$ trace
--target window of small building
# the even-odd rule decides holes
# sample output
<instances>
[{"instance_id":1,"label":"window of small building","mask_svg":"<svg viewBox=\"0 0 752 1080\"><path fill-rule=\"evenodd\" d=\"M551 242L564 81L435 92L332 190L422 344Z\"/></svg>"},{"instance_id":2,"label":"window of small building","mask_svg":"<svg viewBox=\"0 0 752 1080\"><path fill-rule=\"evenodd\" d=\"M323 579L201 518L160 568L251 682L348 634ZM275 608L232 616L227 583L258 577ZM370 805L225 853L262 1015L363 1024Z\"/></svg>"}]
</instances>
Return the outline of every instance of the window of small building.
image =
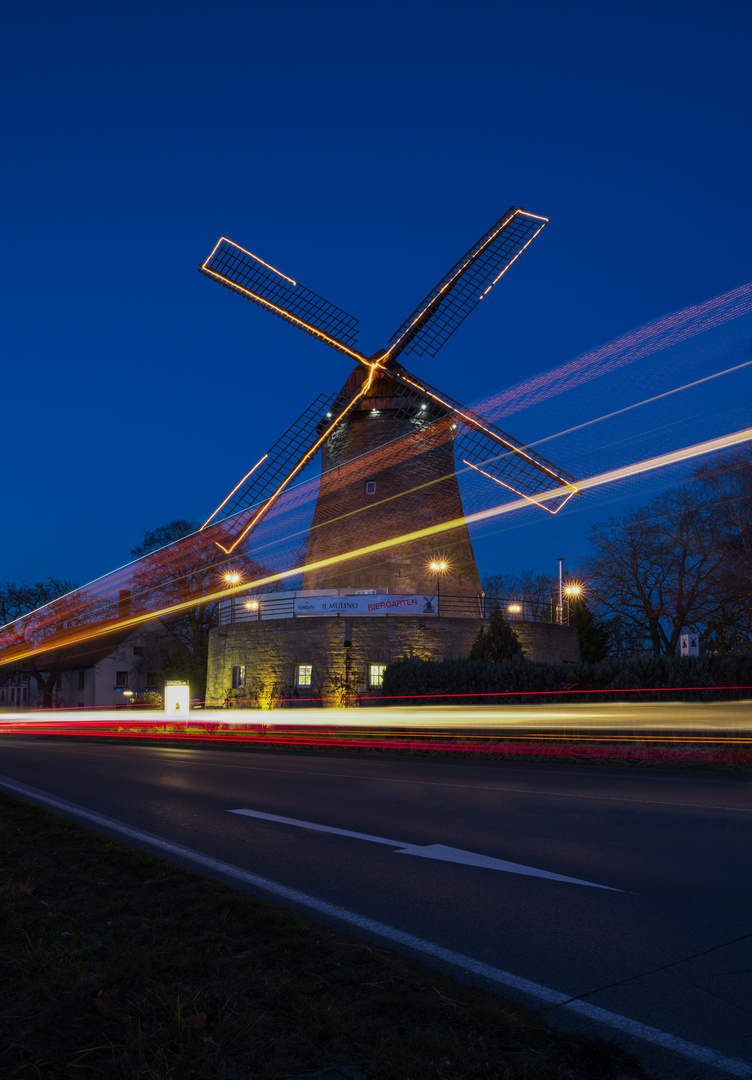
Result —
<instances>
[{"instance_id":1,"label":"window of small building","mask_svg":"<svg viewBox=\"0 0 752 1080\"><path fill-rule=\"evenodd\" d=\"M233 688L242 688L245 684L245 673L246 669L244 665L233 666L232 677L232 684Z\"/></svg>"},{"instance_id":2,"label":"window of small building","mask_svg":"<svg viewBox=\"0 0 752 1080\"><path fill-rule=\"evenodd\" d=\"M116 671L116 687L123 688L128 688L128 671Z\"/></svg>"},{"instance_id":3,"label":"window of small building","mask_svg":"<svg viewBox=\"0 0 752 1080\"><path fill-rule=\"evenodd\" d=\"M376 493L376 485L375 481L365 481L365 493L368 495L372 495Z\"/></svg>"},{"instance_id":4,"label":"window of small building","mask_svg":"<svg viewBox=\"0 0 752 1080\"><path fill-rule=\"evenodd\" d=\"M144 656L144 647L136 644L133 648L133 656Z\"/></svg>"},{"instance_id":5,"label":"window of small building","mask_svg":"<svg viewBox=\"0 0 752 1080\"><path fill-rule=\"evenodd\" d=\"M369 666L369 682L370 686L382 686L384 673L386 666L384 663L371 663Z\"/></svg>"},{"instance_id":6,"label":"window of small building","mask_svg":"<svg viewBox=\"0 0 752 1080\"><path fill-rule=\"evenodd\" d=\"M311 686L312 680L312 664L298 664L296 668L296 686L305 687Z\"/></svg>"},{"instance_id":7,"label":"window of small building","mask_svg":"<svg viewBox=\"0 0 752 1080\"><path fill-rule=\"evenodd\" d=\"M85 688L85 671L78 671L78 688L81 689Z\"/></svg>"},{"instance_id":8,"label":"window of small building","mask_svg":"<svg viewBox=\"0 0 752 1080\"><path fill-rule=\"evenodd\" d=\"M155 686L157 682L157 672L147 672L147 686L150 687Z\"/></svg>"}]
</instances>

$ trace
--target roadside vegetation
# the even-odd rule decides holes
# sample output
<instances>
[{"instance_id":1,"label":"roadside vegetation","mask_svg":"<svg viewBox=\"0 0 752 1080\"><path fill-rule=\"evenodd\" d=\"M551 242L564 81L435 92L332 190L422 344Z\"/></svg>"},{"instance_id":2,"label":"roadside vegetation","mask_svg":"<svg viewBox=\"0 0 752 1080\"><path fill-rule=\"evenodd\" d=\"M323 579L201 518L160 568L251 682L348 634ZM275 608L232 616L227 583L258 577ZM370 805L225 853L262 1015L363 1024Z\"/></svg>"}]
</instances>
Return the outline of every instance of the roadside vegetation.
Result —
<instances>
[{"instance_id":1,"label":"roadside vegetation","mask_svg":"<svg viewBox=\"0 0 752 1080\"><path fill-rule=\"evenodd\" d=\"M160 1080L281 1080L335 1066L350 1080L473 1080L641 1080L645 1075L626 1053L604 1044L557 1035L523 1009L436 974L384 950L353 940L235 889L127 847L5 794L0 795L0 838L3 854L2 905L7 921L2 937L0 1073L4 1078L51 1080L90 1077Z\"/></svg>"}]
</instances>

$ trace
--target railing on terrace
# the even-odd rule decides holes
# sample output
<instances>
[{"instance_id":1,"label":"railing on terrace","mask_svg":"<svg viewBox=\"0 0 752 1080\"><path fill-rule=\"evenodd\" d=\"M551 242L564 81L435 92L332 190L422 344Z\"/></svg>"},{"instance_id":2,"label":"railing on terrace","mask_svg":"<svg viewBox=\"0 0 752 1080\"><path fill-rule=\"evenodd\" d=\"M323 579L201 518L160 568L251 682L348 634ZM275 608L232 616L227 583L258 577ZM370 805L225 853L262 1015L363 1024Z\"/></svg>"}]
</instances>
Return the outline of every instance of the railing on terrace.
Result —
<instances>
[{"instance_id":1,"label":"railing on terrace","mask_svg":"<svg viewBox=\"0 0 752 1080\"><path fill-rule=\"evenodd\" d=\"M569 625L569 609L566 601L562 610L556 602L493 596L482 594L407 594L376 590L332 589L328 590L307 590L241 594L220 602L218 619L220 626L234 623L310 617L365 616L399 616L405 614L444 617L488 618L495 606L500 606L506 620Z\"/></svg>"}]
</instances>

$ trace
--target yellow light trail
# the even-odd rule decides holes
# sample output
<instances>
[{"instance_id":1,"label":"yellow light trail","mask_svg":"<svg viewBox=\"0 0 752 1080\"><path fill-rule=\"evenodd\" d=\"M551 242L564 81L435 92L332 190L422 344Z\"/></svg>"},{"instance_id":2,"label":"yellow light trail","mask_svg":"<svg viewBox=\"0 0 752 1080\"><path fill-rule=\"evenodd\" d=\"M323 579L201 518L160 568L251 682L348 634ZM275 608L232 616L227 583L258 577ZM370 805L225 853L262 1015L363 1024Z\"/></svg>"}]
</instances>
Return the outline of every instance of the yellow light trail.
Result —
<instances>
[{"instance_id":1,"label":"yellow light trail","mask_svg":"<svg viewBox=\"0 0 752 1080\"><path fill-rule=\"evenodd\" d=\"M504 504L371 544L334 556L273 574L229 588L218 590L201 598L202 603L217 601L249 590L297 576L303 569L309 571L321 569L346 561L453 530L462 526L476 524L529 506L529 502L522 498L516 501ZM579 482L581 490L589 490L695 458L725 450L752 440L752 426L736 432L599 474ZM120 629L131 627L194 607L197 601L195 597L187 601L112 622L104 626L94 627L83 633L62 634L25 652L9 650L0 659L0 666L47 652L78 644ZM553 498L568 493L569 488L559 487L538 498Z\"/></svg>"},{"instance_id":2,"label":"yellow light trail","mask_svg":"<svg viewBox=\"0 0 752 1080\"><path fill-rule=\"evenodd\" d=\"M740 742L752 739L752 700L725 702L630 702L535 705L452 706L414 705L371 706L365 711L326 707L307 710L240 708L222 712L221 723L228 728L258 727L292 729L336 728L377 734L392 730L405 736L457 731L462 739L507 738L594 740L599 736L609 741L714 741L714 737L732 734ZM87 723L95 727L109 724L154 726L175 722L163 710L135 709L56 710L52 713L26 712L0 716L0 732L18 723L78 727ZM217 721L193 710L189 722L197 726Z\"/></svg>"}]
</instances>

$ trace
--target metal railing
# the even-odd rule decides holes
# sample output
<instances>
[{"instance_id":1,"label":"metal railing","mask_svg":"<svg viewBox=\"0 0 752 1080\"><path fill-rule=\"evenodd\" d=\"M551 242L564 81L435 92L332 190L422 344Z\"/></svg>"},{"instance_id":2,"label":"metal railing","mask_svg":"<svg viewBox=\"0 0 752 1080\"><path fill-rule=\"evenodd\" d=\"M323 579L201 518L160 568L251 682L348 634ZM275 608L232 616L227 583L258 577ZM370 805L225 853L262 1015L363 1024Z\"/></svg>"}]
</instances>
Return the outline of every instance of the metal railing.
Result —
<instances>
[{"instance_id":1,"label":"metal railing","mask_svg":"<svg viewBox=\"0 0 752 1080\"><path fill-rule=\"evenodd\" d=\"M562 610L554 600L548 601L501 597L482 594L435 594L417 597L419 602L413 611L403 607L400 598L406 602L413 594L390 593L386 590L327 589L239 595L219 602L218 625L296 618L325 617L399 616L405 613L429 617L443 617L488 618L497 605L508 621L569 624L569 606L566 601ZM314 602L323 598L331 601L344 598L339 610L318 611ZM380 598L379 611L368 610L368 600L371 596ZM360 597L358 602L347 604L346 599L352 600ZM332 602L331 608L339 606Z\"/></svg>"}]
</instances>

